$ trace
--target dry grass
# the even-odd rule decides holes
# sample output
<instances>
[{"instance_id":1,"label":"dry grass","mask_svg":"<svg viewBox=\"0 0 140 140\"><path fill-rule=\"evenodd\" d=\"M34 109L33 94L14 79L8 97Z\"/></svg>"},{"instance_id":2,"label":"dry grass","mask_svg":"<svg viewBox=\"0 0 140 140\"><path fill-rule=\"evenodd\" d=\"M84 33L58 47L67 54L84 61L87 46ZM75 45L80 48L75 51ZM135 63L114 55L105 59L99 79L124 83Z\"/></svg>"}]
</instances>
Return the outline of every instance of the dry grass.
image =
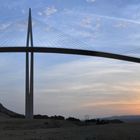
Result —
<instances>
[{"instance_id":1,"label":"dry grass","mask_svg":"<svg viewBox=\"0 0 140 140\"><path fill-rule=\"evenodd\" d=\"M137 123L123 124L110 124L106 125L82 126L77 126L68 122L64 121L40 120L29 121L23 120L2 120L4 121L0 121L0 140L140 140L140 123L136 124Z\"/></svg>"}]
</instances>

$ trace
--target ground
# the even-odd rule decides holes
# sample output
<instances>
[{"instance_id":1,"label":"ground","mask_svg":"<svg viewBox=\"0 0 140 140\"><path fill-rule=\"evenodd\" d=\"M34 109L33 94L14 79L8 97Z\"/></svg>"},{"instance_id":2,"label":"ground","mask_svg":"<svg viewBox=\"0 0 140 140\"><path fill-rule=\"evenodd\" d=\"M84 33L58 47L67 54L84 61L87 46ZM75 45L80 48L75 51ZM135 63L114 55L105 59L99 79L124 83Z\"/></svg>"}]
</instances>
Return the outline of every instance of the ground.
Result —
<instances>
[{"instance_id":1,"label":"ground","mask_svg":"<svg viewBox=\"0 0 140 140\"><path fill-rule=\"evenodd\" d=\"M112 124L101 125L85 126L78 126L72 123L65 121L44 120L32 120L34 121L27 120L17 119L19 120L7 119L5 120L0 120L0 140L140 140L140 123L132 123Z\"/></svg>"}]
</instances>

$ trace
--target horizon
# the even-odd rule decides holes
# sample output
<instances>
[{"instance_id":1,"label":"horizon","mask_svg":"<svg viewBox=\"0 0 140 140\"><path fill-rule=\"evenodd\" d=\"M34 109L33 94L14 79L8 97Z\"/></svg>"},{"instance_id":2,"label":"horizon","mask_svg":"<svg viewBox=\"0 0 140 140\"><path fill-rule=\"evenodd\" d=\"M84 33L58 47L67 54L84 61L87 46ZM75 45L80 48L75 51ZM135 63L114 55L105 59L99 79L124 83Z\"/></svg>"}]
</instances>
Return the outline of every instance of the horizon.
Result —
<instances>
[{"instance_id":1,"label":"horizon","mask_svg":"<svg viewBox=\"0 0 140 140\"><path fill-rule=\"evenodd\" d=\"M109 119L116 119L120 117L121 118L126 117L128 117L126 118L131 117L131 119L136 117L140 118L140 115L139 114L133 115L129 114L127 115L123 115L109 116L96 117L92 118L91 116L87 115L83 116L79 118L75 116L63 116L60 114L53 114L52 116L45 114L35 114L33 115L34 117L39 115L42 116L46 116L51 118L52 117L56 117L54 116L59 117L64 117L64 119L71 118L71 117L74 118L82 120L86 120L99 119L106 119L104 120ZM18 114L17 112L13 112L14 111L10 110L4 106L3 105L3 104L0 103L0 105L2 105L2 107L3 107L9 111L11 111L12 112L25 117L25 114ZM16 117L17 116L13 117L16 118Z\"/></svg>"},{"instance_id":2,"label":"horizon","mask_svg":"<svg viewBox=\"0 0 140 140\"><path fill-rule=\"evenodd\" d=\"M34 46L61 47L103 51L108 52L140 57L140 27L140 9L139 11L140 2L136 0L130 2L119 0L79 0L66 2L66 0L48 0L47 2L44 0L36 1L38 0L28 2L27 0L20 2L16 0L13 2L6 0L0 6L0 46L25 46L26 43L28 8L32 7ZM58 114L65 116L73 116L78 118L82 118L88 115L92 118L99 117L127 115L140 115L140 79L139 75L140 71L140 65L135 63L127 62L116 60L102 58L57 54L35 54L35 87L34 102L35 114L46 114L50 116ZM0 102L10 110L23 114L25 107L25 54L9 53L1 53L0 56Z\"/></svg>"}]
</instances>

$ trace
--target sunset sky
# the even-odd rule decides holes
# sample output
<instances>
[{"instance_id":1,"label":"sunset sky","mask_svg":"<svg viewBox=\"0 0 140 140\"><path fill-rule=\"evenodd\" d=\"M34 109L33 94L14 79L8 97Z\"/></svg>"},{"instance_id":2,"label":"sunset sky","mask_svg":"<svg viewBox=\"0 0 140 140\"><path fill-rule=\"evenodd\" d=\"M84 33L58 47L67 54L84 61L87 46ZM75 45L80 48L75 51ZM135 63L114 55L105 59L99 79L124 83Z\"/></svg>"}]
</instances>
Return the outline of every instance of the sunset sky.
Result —
<instances>
[{"instance_id":1,"label":"sunset sky","mask_svg":"<svg viewBox=\"0 0 140 140\"><path fill-rule=\"evenodd\" d=\"M0 46L25 46L26 44L27 25L28 13L29 8L32 8L33 26L34 46L59 47L102 51L116 53L133 56L140 57L140 0L11 0L0 0ZM102 58L79 56L56 54L35 54L35 94L34 98L35 114L60 115L84 118L87 114L92 118L119 115L140 115L140 64L116 60ZM11 53L0 54L0 103L1 103L8 108L19 113L24 113L25 105L25 54Z\"/></svg>"}]
</instances>

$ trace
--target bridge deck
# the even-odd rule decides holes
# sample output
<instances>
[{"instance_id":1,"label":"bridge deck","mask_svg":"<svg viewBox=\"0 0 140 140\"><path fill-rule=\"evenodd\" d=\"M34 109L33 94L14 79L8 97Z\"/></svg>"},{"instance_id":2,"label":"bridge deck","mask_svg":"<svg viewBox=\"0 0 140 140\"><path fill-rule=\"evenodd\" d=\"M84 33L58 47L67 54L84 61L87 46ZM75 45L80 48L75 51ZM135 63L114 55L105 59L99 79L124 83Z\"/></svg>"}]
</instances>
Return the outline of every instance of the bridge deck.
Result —
<instances>
[{"instance_id":1,"label":"bridge deck","mask_svg":"<svg viewBox=\"0 0 140 140\"><path fill-rule=\"evenodd\" d=\"M81 55L88 56L101 57L114 59L126 61L138 63L140 63L140 58L134 57L123 55L111 53L98 51L83 50L79 49L62 48L45 47L24 47L20 46L22 47L0 47L0 53L8 53L15 52L15 53L19 52L23 53L21 52L27 52L44 53L55 53L66 54Z\"/></svg>"}]
</instances>

